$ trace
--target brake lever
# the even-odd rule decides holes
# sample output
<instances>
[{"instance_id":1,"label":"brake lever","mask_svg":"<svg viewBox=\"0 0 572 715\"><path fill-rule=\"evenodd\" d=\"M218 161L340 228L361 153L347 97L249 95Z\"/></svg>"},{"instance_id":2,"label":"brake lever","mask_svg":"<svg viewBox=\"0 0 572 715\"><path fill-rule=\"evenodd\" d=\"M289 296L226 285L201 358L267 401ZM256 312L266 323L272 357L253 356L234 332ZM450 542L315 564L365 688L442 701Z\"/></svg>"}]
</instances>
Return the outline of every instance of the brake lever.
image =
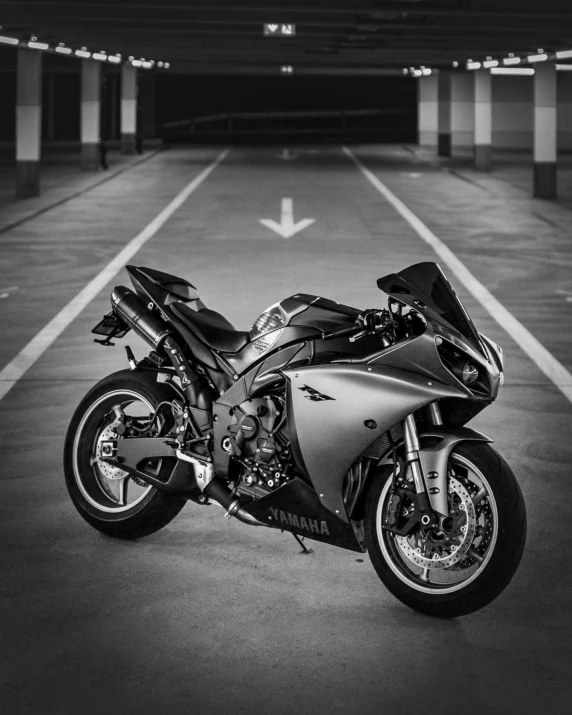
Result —
<instances>
[{"instance_id":1,"label":"brake lever","mask_svg":"<svg viewBox=\"0 0 572 715\"><path fill-rule=\"evenodd\" d=\"M370 331L364 330L354 335L349 338L349 341L353 343L369 334Z\"/></svg>"}]
</instances>

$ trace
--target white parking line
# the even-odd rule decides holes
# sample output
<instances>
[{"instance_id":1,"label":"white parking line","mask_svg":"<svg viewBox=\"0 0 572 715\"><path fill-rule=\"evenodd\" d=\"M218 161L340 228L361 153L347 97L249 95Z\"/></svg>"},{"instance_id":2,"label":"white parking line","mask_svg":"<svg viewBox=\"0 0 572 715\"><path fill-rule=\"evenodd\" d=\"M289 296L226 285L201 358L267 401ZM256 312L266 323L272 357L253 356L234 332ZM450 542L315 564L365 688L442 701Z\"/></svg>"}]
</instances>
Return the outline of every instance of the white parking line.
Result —
<instances>
[{"instance_id":1,"label":"white parking line","mask_svg":"<svg viewBox=\"0 0 572 715\"><path fill-rule=\"evenodd\" d=\"M226 149L194 179L134 238L105 266L100 273L85 286L0 372L0 401L27 371L84 309L117 274L140 249L166 222L220 163L230 151Z\"/></svg>"},{"instance_id":2,"label":"white parking line","mask_svg":"<svg viewBox=\"0 0 572 715\"><path fill-rule=\"evenodd\" d=\"M424 242L425 241L493 318L511 337L537 366L555 385L572 404L572 375L488 290L466 267L444 243L397 197L370 171L349 148L343 146L343 151L358 167L369 181L410 225Z\"/></svg>"}]
</instances>

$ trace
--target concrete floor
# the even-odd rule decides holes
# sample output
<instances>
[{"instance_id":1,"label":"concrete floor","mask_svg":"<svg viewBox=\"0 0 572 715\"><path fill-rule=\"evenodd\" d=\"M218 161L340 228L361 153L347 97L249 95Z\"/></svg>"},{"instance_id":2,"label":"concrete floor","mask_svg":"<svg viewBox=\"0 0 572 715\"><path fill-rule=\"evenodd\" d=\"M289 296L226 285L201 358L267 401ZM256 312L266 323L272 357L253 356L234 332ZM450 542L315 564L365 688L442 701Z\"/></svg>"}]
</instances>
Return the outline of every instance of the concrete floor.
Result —
<instances>
[{"instance_id":1,"label":"concrete floor","mask_svg":"<svg viewBox=\"0 0 572 715\"><path fill-rule=\"evenodd\" d=\"M188 506L163 532L130 544L99 536L76 514L66 493L62 473L62 448L66 427L77 403L95 381L125 364L122 342L113 350L93 345L90 329L108 309L111 285L128 282L124 271L76 319L0 403L2 460L0 487L0 711L7 715L124 713L385 713L389 715L569 712L572 653L572 582L566 548L572 515L572 405L457 281L453 283L480 330L504 347L508 363L507 382L497 402L471 424L491 435L517 474L527 502L530 535L521 567L507 590L485 610L461 619L441 622L409 611L385 591L365 556L315 543L313 556L301 556L293 537L225 521L221 509ZM208 306L224 313L237 327L247 329L266 306L297 291L311 292L361 307L381 306L382 296L374 285L378 276L435 256L338 148L300 149L292 161L279 160L280 148L235 149L132 261L179 274L195 282ZM364 146L354 149L364 163L444 241L488 289L571 371L572 367L572 249L569 211L561 205L533 200L509 188L488 191L401 147ZM217 155L217 148L183 148L166 151L38 217L0 234L0 289L15 288L0 303L5 338L0 344L1 368ZM260 218L279 218L281 197L293 197L295 219L314 218L316 223L294 238L283 241L258 222ZM129 343L140 356L145 348L130 335Z\"/></svg>"}]
</instances>

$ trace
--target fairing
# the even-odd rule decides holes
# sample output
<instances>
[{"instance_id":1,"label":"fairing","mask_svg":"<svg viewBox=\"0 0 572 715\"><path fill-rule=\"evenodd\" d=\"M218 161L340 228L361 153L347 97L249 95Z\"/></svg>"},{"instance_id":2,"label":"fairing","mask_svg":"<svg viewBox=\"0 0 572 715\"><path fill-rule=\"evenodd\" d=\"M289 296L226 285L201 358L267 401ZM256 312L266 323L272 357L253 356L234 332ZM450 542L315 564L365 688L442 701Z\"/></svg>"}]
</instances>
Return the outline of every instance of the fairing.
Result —
<instances>
[{"instance_id":1,"label":"fairing","mask_svg":"<svg viewBox=\"0 0 572 715\"><path fill-rule=\"evenodd\" d=\"M306 470L324 505L340 518L348 522L342 496L343 483L350 467L372 442L405 417L431 402L445 397L466 398L465 394L452 387L402 370L377 366L337 364L283 370L289 381L288 406L290 434L297 444Z\"/></svg>"}]
</instances>

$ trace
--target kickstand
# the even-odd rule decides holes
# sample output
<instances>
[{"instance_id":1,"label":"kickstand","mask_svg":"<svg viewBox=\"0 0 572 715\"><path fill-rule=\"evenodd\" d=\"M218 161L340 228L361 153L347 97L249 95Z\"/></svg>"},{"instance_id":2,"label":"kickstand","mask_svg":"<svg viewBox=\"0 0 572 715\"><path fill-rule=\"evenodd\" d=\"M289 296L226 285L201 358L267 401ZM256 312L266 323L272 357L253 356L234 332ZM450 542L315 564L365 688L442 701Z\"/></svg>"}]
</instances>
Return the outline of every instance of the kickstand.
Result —
<instances>
[{"instance_id":1,"label":"kickstand","mask_svg":"<svg viewBox=\"0 0 572 715\"><path fill-rule=\"evenodd\" d=\"M303 540L294 533L292 534L296 540L302 548L301 554L309 554L313 553L313 549L308 549L303 542Z\"/></svg>"}]
</instances>

